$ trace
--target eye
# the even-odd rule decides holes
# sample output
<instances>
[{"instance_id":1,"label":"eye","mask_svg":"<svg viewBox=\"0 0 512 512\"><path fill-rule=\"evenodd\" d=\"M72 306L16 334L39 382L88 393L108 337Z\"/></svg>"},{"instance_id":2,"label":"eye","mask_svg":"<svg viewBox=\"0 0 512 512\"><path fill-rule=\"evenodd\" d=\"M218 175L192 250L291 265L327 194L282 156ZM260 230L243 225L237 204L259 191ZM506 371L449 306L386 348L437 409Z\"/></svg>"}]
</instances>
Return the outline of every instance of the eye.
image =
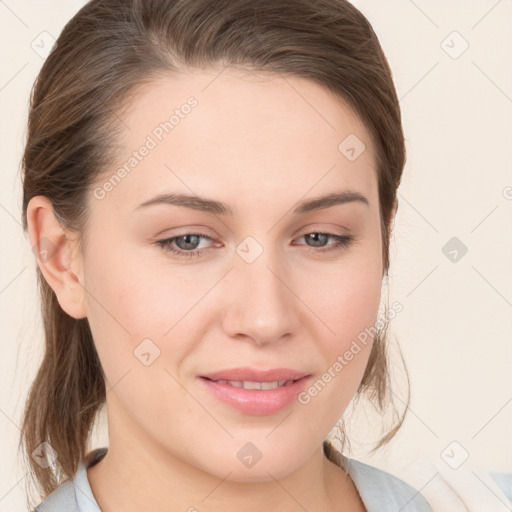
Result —
<instances>
[{"instance_id":1,"label":"eye","mask_svg":"<svg viewBox=\"0 0 512 512\"><path fill-rule=\"evenodd\" d=\"M205 252L203 249L196 249L201 240L211 240L211 238L203 234L197 233L188 233L183 235L178 236L162 240L156 242L164 251L172 253L182 257L191 257L198 256ZM177 250L173 245L174 243L178 248Z\"/></svg>"},{"instance_id":2,"label":"eye","mask_svg":"<svg viewBox=\"0 0 512 512\"><path fill-rule=\"evenodd\" d=\"M200 256L210 251L213 247L207 248L199 248L201 241L214 241L208 236L201 233L186 233L186 234L162 240L155 242L166 252L171 253L179 257L190 258ZM344 249L349 247L354 240L354 237L347 235L337 235L329 233L319 232L311 232L302 236L307 242L309 249L307 252L320 253ZM331 239L334 243L328 244ZM311 241L314 245L308 245Z\"/></svg>"},{"instance_id":3,"label":"eye","mask_svg":"<svg viewBox=\"0 0 512 512\"><path fill-rule=\"evenodd\" d=\"M325 252L333 250L346 248L350 246L354 239L354 237L347 235L337 235L329 233L319 232L313 232L302 236L301 238L303 238L309 242L313 242L314 245L308 247L316 248L320 247L320 250L314 250L311 252ZM330 239L334 241L334 243L330 245L325 245L324 242L326 242Z\"/></svg>"}]
</instances>

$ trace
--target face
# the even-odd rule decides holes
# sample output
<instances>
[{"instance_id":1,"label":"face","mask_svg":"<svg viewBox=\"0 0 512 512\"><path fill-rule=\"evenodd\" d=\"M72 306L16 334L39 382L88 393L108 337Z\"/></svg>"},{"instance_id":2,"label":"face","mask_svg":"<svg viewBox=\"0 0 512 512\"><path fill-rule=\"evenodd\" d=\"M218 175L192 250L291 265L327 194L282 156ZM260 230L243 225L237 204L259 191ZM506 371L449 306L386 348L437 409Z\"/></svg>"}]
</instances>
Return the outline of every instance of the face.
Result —
<instances>
[{"instance_id":1,"label":"face","mask_svg":"<svg viewBox=\"0 0 512 512\"><path fill-rule=\"evenodd\" d=\"M91 191L87 252L82 257L87 316L106 377L110 446L125 449L136 444L166 464L183 461L207 473L240 481L268 480L268 471L277 479L301 467L317 452L358 388L371 350L372 338L361 344L357 336L376 323L383 274L377 181L372 142L361 122L344 103L320 86L301 78L245 73L229 69L197 72L161 79L140 91L121 118L125 124L119 158ZM248 381L293 380L306 375L289 389L243 389L217 380ZM208 382L205 375L238 368L258 370L290 369L296 374L218 375ZM337 200L313 201L337 193Z\"/></svg>"}]
</instances>

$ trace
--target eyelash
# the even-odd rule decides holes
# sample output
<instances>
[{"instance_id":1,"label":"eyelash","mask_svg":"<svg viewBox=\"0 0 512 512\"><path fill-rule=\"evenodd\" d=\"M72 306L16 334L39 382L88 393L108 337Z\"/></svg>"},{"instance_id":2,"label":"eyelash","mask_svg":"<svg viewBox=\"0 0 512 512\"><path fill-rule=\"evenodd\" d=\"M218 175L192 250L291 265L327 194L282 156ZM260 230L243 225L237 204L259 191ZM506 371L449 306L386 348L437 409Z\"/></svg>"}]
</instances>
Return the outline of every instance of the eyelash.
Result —
<instances>
[{"instance_id":1,"label":"eyelash","mask_svg":"<svg viewBox=\"0 0 512 512\"><path fill-rule=\"evenodd\" d=\"M172 248L171 244L177 239L189 236L195 236L201 239L213 240L209 237L200 233L185 233L185 234L155 242L165 251L183 258L191 258L200 256L206 252L209 252L212 248L189 251L179 250ZM330 239L335 240L335 243L330 246L316 249L310 246L308 252L324 253L348 248L354 240L353 236L336 235L334 234L314 231L314 232L307 233L302 237L313 234L327 235Z\"/></svg>"}]
</instances>

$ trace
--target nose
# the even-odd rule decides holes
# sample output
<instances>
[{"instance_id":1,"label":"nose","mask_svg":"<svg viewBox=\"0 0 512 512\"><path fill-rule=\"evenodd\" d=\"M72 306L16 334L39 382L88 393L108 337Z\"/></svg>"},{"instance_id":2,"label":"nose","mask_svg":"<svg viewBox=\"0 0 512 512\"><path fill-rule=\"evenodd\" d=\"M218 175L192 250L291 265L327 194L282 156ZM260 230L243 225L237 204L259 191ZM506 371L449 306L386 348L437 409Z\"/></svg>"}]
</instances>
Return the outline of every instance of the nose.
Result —
<instances>
[{"instance_id":1,"label":"nose","mask_svg":"<svg viewBox=\"0 0 512 512\"><path fill-rule=\"evenodd\" d=\"M223 322L224 331L231 337L250 340L258 345L264 345L278 342L293 335L298 324L297 307L299 302L292 291L291 276L284 265L278 263L275 258L269 257L269 251L264 251L255 262L249 263L236 256L235 267L230 273L226 284L225 311Z\"/></svg>"}]
</instances>

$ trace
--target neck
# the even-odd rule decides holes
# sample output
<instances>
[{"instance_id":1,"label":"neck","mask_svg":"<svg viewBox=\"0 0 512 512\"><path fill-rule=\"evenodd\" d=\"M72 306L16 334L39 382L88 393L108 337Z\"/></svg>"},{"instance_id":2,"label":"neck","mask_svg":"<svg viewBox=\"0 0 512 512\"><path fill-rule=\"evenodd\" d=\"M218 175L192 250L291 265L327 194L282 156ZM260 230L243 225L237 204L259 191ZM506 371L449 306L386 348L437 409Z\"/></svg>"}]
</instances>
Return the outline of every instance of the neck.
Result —
<instances>
[{"instance_id":1,"label":"neck","mask_svg":"<svg viewBox=\"0 0 512 512\"><path fill-rule=\"evenodd\" d=\"M326 458L321 447L297 470L279 479L269 476L265 481L251 482L231 481L228 474L221 478L202 471L195 466L163 452L161 447L149 447L134 443L128 445L111 443L107 452L101 460L88 469L88 478L95 498L103 512L151 510L155 512L174 510L198 511L203 510L228 512L242 510L249 512L258 512L262 509L277 510L284 512L355 510L364 510L353 506L357 502L359 507L361 503L354 485L346 473Z\"/></svg>"},{"instance_id":2,"label":"neck","mask_svg":"<svg viewBox=\"0 0 512 512\"><path fill-rule=\"evenodd\" d=\"M178 455L149 435L127 416L122 414L110 415L107 408L109 443L108 451L102 458L88 469L87 474L92 492L102 512L138 512L145 509L154 512L166 512L170 510L224 512L259 512L263 509L287 512L321 511L325 512L365 510L356 488L346 472L327 458L321 445L292 469L283 468L264 456L254 465L255 472L238 472L241 468L240 461L232 467L225 464L224 469L216 471L194 455L186 458ZM190 452L195 455L199 450L195 449Z\"/></svg>"}]
</instances>

